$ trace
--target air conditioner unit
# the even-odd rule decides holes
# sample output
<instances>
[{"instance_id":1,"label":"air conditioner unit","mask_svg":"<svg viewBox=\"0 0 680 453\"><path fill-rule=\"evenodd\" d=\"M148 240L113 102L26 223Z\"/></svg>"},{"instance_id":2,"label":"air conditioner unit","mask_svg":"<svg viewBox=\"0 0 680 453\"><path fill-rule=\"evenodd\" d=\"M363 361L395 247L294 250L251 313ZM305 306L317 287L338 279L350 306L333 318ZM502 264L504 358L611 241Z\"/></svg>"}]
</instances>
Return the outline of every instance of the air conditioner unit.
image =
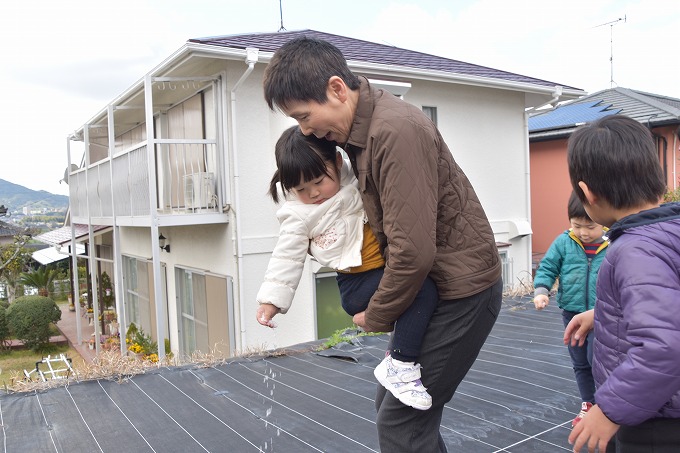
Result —
<instances>
[{"instance_id":1,"label":"air conditioner unit","mask_svg":"<svg viewBox=\"0 0 680 453\"><path fill-rule=\"evenodd\" d=\"M184 175L184 195L185 205L187 209L198 209L211 207L215 206L214 176L212 172L200 172L191 174Z\"/></svg>"}]
</instances>

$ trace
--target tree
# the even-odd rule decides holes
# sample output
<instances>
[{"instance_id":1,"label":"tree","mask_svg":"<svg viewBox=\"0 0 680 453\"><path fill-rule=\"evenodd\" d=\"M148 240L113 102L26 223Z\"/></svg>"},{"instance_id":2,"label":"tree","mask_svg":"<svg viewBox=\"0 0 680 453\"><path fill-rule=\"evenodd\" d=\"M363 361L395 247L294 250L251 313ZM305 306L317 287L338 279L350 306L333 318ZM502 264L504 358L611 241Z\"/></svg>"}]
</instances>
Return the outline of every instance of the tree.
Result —
<instances>
[{"instance_id":1,"label":"tree","mask_svg":"<svg viewBox=\"0 0 680 453\"><path fill-rule=\"evenodd\" d=\"M32 271L21 273L19 281L22 285L34 287L38 290L38 295L45 297L49 297L52 287L54 278L56 274L54 270L46 266L41 266L37 269Z\"/></svg>"},{"instance_id":2,"label":"tree","mask_svg":"<svg viewBox=\"0 0 680 453\"><path fill-rule=\"evenodd\" d=\"M28 249L23 246L31 239L31 234L27 231L14 236L14 243L0 247L0 282L4 283L7 291L7 298L10 303L14 301L17 288L21 272L25 270L31 255Z\"/></svg>"},{"instance_id":3,"label":"tree","mask_svg":"<svg viewBox=\"0 0 680 453\"><path fill-rule=\"evenodd\" d=\"M10 347L10 329L7 320L7 316L8 302L1 302L0 305L0 350L8 350Z\"/></svg>"}]
</instances>

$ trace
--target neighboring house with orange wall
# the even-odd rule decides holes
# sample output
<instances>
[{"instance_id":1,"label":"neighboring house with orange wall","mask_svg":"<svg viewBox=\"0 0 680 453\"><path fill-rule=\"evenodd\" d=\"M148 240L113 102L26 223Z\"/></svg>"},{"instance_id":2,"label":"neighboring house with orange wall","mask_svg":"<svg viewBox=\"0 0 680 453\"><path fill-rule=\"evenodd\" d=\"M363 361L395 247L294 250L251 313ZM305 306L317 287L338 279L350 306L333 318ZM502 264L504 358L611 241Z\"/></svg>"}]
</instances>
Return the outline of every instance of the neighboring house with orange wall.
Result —
<instances>
[{"instance_id":1,"label":"neighboring house with orange wall","mask_svg":"<svg viewBox=\"0 0 680 453\"><path fill-rule=\"evenodd\" d=\"M680 155L680 99L618 87L601 91L561 105L549 111L533 115L529 119L530 162L531 174L531 196L532 252L535 267L556 236L569 227L567 215L567 202L572 189L570 184L566 160L568 138L577 126L613 114L624 114L647 126L652 131L669 189L674 190L679 187Z\"/></svg>"}]
</instances>

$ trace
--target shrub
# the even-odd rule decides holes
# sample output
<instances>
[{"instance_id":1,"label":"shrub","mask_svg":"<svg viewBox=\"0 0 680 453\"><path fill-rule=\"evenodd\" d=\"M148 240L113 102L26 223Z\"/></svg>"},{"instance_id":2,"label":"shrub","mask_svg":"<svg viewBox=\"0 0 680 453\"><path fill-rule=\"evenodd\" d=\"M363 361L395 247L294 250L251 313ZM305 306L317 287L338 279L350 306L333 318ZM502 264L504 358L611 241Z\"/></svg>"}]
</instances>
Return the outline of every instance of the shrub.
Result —
<instances>
[{"instance_id":1,"label":"shrub","mask_svg":"<svg viewBox=\"0 0 680 453\"><path fill-rule=\"evenodd\" d=\"M145 356L158 353L158 346L156 342L152 340L151 336L145 333L143 329L139 328L133 323L131 323L126 334L126 342L129 350L136 353L140 353Z\"/></svg>"},{"instance_id":2,"label":"shrub","mask_svg":"<svg viewBox=\"0 0 680 453\"><path fill-rule=\"evenodd\" d=\"M7 320L7 309L4 304L0 304L0 348L4 350L9 348L10 331Z\"/></svg>"},{"instance_id":3,"label":"shrub","mask_svg":"<svg viewBox=\"0 0 680 453\"><path fill-rule=\"evenodd\" d=\"M24 296L17 299L10 307L7 311L7 320L9 327L16 338L22 340L26 347L36 352L46 348L49 344L51 323L55 323L61 319L61 312L59 308L53 300L49 298L41 296Z\"/></svg>"},{"instance_id":4,"label":"shrub","mask_svg":"<svg viewBox=\"0 0 680 453\"><path fill-rule=\"evenodd\" d=\"M664 202L675 202L680 201L680 187L672 191L670 189L665 193L664 198Z\"/></svg>"}]
</instances>

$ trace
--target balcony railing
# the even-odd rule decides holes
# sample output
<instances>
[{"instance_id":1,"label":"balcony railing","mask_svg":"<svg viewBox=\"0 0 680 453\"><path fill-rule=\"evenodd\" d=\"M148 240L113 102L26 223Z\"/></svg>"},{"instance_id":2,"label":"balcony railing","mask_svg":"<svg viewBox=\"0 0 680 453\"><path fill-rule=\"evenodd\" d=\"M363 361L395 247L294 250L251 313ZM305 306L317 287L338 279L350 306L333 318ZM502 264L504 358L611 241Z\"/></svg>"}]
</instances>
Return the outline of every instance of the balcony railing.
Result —
<instances>
[{"instance_id":1,"label":"balcony railing","mask_svg":"<svg viewBox=\"0 0 680 453\"><path fill-rule=\"evenodd\" d=\"M159 215L176 214L215 213L221 212L223 176L218 162L217 143L213 140L158 140L153 161L156 181L154 206ZM149 148L145 142L90 165L88 168L78 170L71 174L69 180L71 211L74 218L106 218L116 216L130 217L150 215L149 190Z\"/></svg>"}]
</instances>

